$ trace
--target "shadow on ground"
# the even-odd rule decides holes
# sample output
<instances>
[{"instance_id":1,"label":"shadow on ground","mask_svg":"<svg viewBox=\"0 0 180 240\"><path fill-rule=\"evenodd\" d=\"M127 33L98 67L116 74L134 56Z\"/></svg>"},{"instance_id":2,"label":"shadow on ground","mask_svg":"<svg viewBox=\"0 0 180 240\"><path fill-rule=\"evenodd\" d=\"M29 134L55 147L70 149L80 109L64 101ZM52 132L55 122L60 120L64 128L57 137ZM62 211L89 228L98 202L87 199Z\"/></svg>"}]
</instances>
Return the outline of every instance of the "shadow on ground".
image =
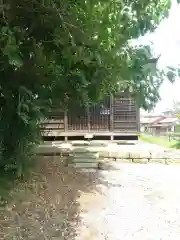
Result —
<instances>
[{"instance_id":1,"label":"shadow on ground","mask_svg":"<svg viewBox=\"0 0 180 240\"><path fill-rule=\"evenodd\" d=\"M98 201L98 195L100 199L102 193L98 192L97 186L102 184L108 186L99 175L101 171L89 172L81 172L69 167L64 167L57 158L47 157L45 158L41 157L38 162L39 162L37 169L32 175L31 179L27 182L18 185L18 186L12 193L12 199L14 199L10 204L0 210L0 239L5 240L15 239L32 240L41 240L48 239L59 240L64 239L73 240L78 234L78 228L81 221L80 217L81 207L88 209L88 204L95 200Z\"/></svg>"}]
</instances>

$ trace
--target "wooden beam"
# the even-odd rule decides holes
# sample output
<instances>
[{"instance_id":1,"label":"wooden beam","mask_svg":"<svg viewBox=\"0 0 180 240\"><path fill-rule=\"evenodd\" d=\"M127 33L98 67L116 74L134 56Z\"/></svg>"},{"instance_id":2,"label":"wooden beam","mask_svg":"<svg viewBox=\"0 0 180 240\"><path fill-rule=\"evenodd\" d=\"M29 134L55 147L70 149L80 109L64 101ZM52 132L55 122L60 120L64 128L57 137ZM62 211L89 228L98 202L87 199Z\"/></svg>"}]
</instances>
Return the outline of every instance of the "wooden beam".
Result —
<instances>
[{"instance_id":1,"label":"wooden beam","mask_svg":"<svg viewBox=\"0 0 180 240\"><path fill-rule=\"evenodd\" d=\"M91 128L90 123L90 113L89 106L87 106L87 115L88 127L88 131L89 133Z\"/></svg>"},{"instance_id":2,"label":"wooden beam","mask_svg":"<svg viewBox=\"0 0 180 240\"><path fill-rule=\"evenodd\" d=\"M113 95L110 95L110 131L112 131L113 133L114 127L114 105L113 102L114 104L114 99Z\"/></svg>"},{"instance_id":3,"label":"wooden beam","mask_svg":"<svg viewBox=\"0 0 180 240\"><path fill-rule=\"evenodd\" d=\"M137 127L137 131L140 132L140 108L138 107L136 102L135 101L136 107L136 119Z\"/></svg>"},{"instance_id":4,"label":"wooden beam","mask_svg":"<svg viewBox=\"0 0 180 240\"><path fill-rule=\"evenodd\" d=\"M68 130L68 121L67 110L65 110L64 115L64 131L67 132Z\"/></svg>"}]
</instances>

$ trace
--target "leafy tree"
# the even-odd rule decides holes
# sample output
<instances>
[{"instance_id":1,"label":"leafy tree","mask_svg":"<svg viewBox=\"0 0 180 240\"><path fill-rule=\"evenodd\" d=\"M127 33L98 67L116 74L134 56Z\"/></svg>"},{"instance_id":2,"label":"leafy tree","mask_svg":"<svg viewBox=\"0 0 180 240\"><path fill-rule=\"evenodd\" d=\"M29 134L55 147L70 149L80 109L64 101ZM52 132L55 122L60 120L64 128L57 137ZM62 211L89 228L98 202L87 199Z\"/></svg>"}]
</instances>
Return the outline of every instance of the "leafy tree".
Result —
<instances>
[{"instance_id":1,"label":"leafy tree","mask_svg":"<svg viewBox=\"0 0 180 240\"><path fill-rule=\"evenodd\" d=\"M150 53L146 55L146 47L132 47L130 41L156 28L158 24L167 13L170 6L170 1L162 0L145 1L141 0L76 0L15 0L2 0L0 7L0 53L0 126L1 130L0 139L1 154L0 159L0 168L12 170L16 173L22 174L27 163L24 159L31 154L31 150L39 135L38 128L38 122L52 105L64 107L72 101L77 101L83 104L90 101L94 101L105 92L111 92L127 88L131 91L144 108L151 106L158 99L157 88L161 83L160 78L148 68L143 68L149 61Z\"/></svg>"},{"instance_id":2,"label":"leafy tree","mask_svg":"<svg viewBox=\"0 0 180 240\"><path fill-rule=\"evenodd\" d=\"M128 89L136 99L139 106L146 110L150 110L154 108L159 99L160 101L159 89L165 78L167 78L172 84L178 75L177 70L171 67L167 67L164 69L159 69L157 65L160 56L156 57L152 54L152 50L151 45L147 46L136 46L135 48L131 48L127 53L127 65L123 67L124 71L126 68L124 79L128 80L120 82L120 89Z\"/></svg>"},{"instance_id":3,"label":"leafy tree","mask_svg":"<svg viewBox=\"0 0 180 240\"><path fill-rule=\"evenodd\" d=\"M173 113L179 120L180 118L180 101L174 101L173 104L172 109L171 113L172 111L172 115Z\"/></svg>"}]
</instances>

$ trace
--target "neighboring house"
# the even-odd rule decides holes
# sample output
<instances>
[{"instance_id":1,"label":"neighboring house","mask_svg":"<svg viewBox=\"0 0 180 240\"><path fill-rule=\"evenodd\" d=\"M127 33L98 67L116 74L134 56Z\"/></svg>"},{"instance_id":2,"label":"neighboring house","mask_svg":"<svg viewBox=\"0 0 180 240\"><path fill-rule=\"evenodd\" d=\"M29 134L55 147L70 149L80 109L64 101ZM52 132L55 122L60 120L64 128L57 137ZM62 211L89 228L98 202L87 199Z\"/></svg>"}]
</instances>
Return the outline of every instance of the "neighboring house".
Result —
<instances>
[{"instance_id":1,"label":"neighboring house","mask_svg":"<svg viewBox=\"0 0 180 240\"><path fill-rule=\"evenodd\" d=\"M152 117L142 119L141 122L141 131L142 129L144 133L145 132L152 134L164 134L168 132L174 132L176 128L176 124L178 123L178 119L176 117L160 116L150 116ZM142 128L143 126L143 130Z\"/></svg>"},{"instance_id":2,"label":"neighboring house","mask_svg":"<svg viewBox=\"0 0 180 240\"><path fill-rule=\"evenodd\" d=\"M151 129L152 124L157 122L165 118L164 116L158 115L147 115L149 116L144 116L140 118L141 132L145 132L152 133L153 131L152 127Z\"/></svg>"},{"instance_id":3,"label":"neighboring house","mask_svg":"<svg viewBox=\"0 0 180 240\"><path fill-rule=\"evenodd\" d=\"M154 133L156 134L160 134L164 133L173 132L175 131L175 127L177 123L178 119L177 121L177 118L173 117L167 117L155 123L153 123L151 127L154 129Z\"/></svg>"}]
</instances>

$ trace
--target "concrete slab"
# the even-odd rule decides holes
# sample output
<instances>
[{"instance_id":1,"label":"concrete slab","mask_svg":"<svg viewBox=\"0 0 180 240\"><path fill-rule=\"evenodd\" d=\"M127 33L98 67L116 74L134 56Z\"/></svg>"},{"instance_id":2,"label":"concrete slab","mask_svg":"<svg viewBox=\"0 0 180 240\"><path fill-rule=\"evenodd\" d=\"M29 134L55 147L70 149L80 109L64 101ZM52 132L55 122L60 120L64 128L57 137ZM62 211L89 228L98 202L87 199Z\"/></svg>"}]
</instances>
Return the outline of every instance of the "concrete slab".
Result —
<instances>
[{"instance_id":1,"label":"concrete slab","mask_svg":"<svg viewBox=\"0 0 180 240\"><path fill-rule=\"evenodd\" d=\"M97 150L89 148L90 147L85 146L83 147L73 147L71 150L72 153L85 153L89 152L92 153L96 153L97 151Z\"/></svg>"},{"instance_id":2,"label":"concrete slab","mask_svg":"<svg viewBox=\"0 0 180 240\"><path fill-rule=\"evenodd\" d=\"M99 153L97 152L93 153L95 152L91 153L93 152L81 152L83 153L79 152L74 152L69 155L74 158L78 158L83 159L84 157L84 159L88 158L95 159L99 158Z\"/></svg>"},{"instance_id":3,"label":"concrete slab","mask_svg":"<svg viewBox=\"0 0 180 240\"><path fill-rule=\"evenodd\" d=\"M138 158L140 159L136 158L138 159L134 158L132 160L133 163L137 163L146 164L148 163L148 159L146 158Z\"/></svg>"},{"instance_id":4,"label":"concrete slab","mask_svg":"<svg viewBox=\"0 0 180 240\"><path fill-rule=\"evenodd\" d=\"M135 145L120 145L114 142L108 141L73 141L74 146L69 142L51 142L40 145L36 150L37 155L39 153L47 155L52 153L53 157L57 152L60 156L62 152L69 154L77 159L79 158L81 162L90 159L101 159L105 162L105 158L110 159L117 159L118 162L122 162L130 163L128 162L141 163L147 163L147 162L151 163L172 164L180 164L180 151L164 148L154 144L150 144L139 142Z\"/></svg>"},{"instance_id":5,"label":"concrete slab","mask_svg":"<svg viewBox=\"0 0 180 240\"><path fill-rule=\"evenodd\" d=\"M154 159L163 159L161 158L166 159L167 157L167 153L163 151L155 150L153 150L149 153L151 153L151 158Z\"/></svg>"},{"instance_id":6,"label":"concrete slab","mask_svg":"<svg viewBox=\"0 0 180 240\"><path fill-rule=\"evenodd\" d=\"M90 141L89 144L90 148L91 146L94 147L106 147L110 144L109 143L108 141L104 141L92 140L94 141Z\"/></svg>"},{"instance_id":7,"label":"concrete slab","mask_svg":"<svg viewBox=\"0 0 180 240\"><path fill-rule=\"evenodd\" d=\"M122 159L129 159L130 157L130 152L128 151L119 151L121 152L117 152L117 158Z\"/></svg>"},{"instance_id":8,"label":"concrete slab","mask_svg":"<svg viewBox=\"0 0 180 240\"><path fill-rule=\"evenodd\" d=\"M110 155L109 151L108 151L104 149L100 151L99 152L99 157L102 158L109 158L110 156Z\"/></svg>"},{"instance_id":9,"label":"concrete slab","mask_svg":"<svg viewBox=\"0 0 180 240\"><path fill-rule=\"evenodd\" d=\"M138 149L132 149L132 151L130 153L130 158L139 159L149 159L151 156L150 152L147 150L140 149L136 148Z\"/></svg>"},{"instance_id":10,"label":"concrete slab","mask_svg":"<svg viewBox=\"0 0 180 240\"><path fill-rule=\"evenodd\" d=\"M98 159L96 158L91 158L85 157L83 158L73 157L71 161L73 163L97 163L98 161Z\"/></svg>"},{"instance_id":11,"label":"concrete slab","mask_svg":"<svg viewBox=\"0 0 180 240\"><path fill-rule=\"evenodd\" d=\"M154 159L150 158L149 161L149 163L154 163L165 164L165 159L157 158L152 158Z\"/></svg>"},{"instance_id":12,"label":"concrete slab","mask_svg":"<svg viewBox=\"0 0 180 240\"><path fill-rule=\"evenodd\" d=\"M132 159L128 158L126 159L117 159L116 161L120 163L132 163Z\"/></svg>"},{"instance_id":13,"label":"concrete slab","mask_svg":"<svg viewBox=\"0 0 180 240\"><path fill-rule=\"evenodd\" d=\"M91 143L88 141L72 141L69 143L73 146L87 146Z\"/></svg>"},{"instance_id":14,"label":"concrete slab","mask_svg":"<svg viewBox=\"0 0 180 240\"><path fill-rule=\"evenodd\" d=\"M180 159L166 159L165 162L165 164L170 165L176 165L180 164Z\"/></svg>"},{"instance_id":15,"label":"concrete slab","mask_svg":"<svg viewBox=\"0 0 180 240\"><path fill-rule=\"evenodd\" d=\"M53 153L51 154L59 153L60 154L62 152L61 149L60 149L57 147L50 145L44 145L46 146L42 145L39 145L35 150L35 154L44 154Z\"/></svg>"},{"instance_id":16,"label":"concrete slab","mask_svg":"<svg viewBox=\"0 0 180 240\"><path fill-rule=\"evenodd\" d=\"M72 150L72 145L69 143L62 142L60 143L56 142L51 144L54 145L52 146L59 148L62 152L66 152Z\"/></svg>"},{"instance_id":17,"label":"concrete slab","mask_svg":"<svg viewBox=\"0 0 180 240\"><path fill-rule=\"evenodd\" d=\"M69 164L69 166L77 168L98 168L98 162L93 162L95 163L89 162L91 163L87 162L85 163L75 163Z\"/></svg>"}]
</instances>

